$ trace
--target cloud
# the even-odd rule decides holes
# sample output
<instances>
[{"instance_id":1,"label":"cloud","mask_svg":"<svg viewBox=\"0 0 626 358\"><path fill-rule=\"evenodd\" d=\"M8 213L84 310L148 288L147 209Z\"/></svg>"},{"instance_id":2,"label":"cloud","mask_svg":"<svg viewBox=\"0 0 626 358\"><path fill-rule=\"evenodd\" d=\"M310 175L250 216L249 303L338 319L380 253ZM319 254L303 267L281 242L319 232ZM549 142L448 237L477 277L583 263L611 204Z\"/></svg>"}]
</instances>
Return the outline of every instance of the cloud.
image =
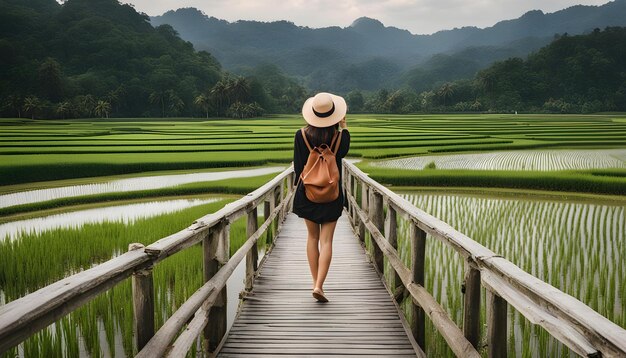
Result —
<instances>
[{"instance_id":1,"label":"cloud","mask_svg":"<svg viewBox=\"0 0 626 358\"><path fill-rule=\"evenodd\" d=\"M547 12L553 12L576 4L593 5L602 5L608 0L553 0L549 1L539 0L476 0L471 2L459 0L346 0L342 1L328 0L284 0L280 2L263 0L232 0L228 1L212 0L121 0L133 4L137 10L152 15L159 15L167 11L184 7L196 7L211 16L230 21L245 20L272 21L283 20L291 21L298 25L312 27L347 26L358 17L365 16L375 18L387 25L409 30L413 33L431 33L441 30L465 26L489 27L499 21L518 17L531 10L538 9Z\"/></svg>"}]
</instances>

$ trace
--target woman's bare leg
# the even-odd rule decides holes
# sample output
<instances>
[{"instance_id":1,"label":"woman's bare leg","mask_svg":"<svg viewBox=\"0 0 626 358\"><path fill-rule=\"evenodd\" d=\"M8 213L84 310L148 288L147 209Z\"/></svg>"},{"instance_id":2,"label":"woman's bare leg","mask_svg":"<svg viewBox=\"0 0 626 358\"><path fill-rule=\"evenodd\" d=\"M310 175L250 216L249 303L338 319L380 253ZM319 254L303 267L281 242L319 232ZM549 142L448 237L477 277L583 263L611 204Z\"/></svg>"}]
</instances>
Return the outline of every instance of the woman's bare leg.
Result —
<instances>
[{"instance_id":1,"label":"woman's bare leg","mask_svg":"<svg viewBox=\"0 0 626 358\"><path fill-rule=\"evenodd\" d=\"M319 236L320 245L320 249L318 269L316 283L315 287L321 289L322 289L325 280L329 269L332 257L332 242L336 225L336 221L321 224L321 228Z\"/></svg>"},{"instance_id":2,"label":"woman's bare leg","mask_svg":"<svg viewBox=\"0 0 626 358\"><path fill-rule=\"evenodd\" d=\"M313 284L314 288L317 281L318 267L319 252L318 245L320 234L320 225L312 221L305 219L306 224L308 232L307 243L307 256L313 280Z\"/></svg>"}]
</instances>

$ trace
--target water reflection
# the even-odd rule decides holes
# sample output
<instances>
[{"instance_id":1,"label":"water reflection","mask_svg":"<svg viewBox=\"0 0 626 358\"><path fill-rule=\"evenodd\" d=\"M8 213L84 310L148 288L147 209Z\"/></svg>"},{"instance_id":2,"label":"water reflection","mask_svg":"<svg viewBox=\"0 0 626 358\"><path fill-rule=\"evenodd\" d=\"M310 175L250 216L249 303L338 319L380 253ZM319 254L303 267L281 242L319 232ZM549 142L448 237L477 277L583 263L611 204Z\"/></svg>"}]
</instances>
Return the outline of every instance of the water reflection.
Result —
<instances>
[{"instance_id":1,"label":"water reflection","mask_svg":"<svg viewBox=\"0 0 626 358\"><path fill-rule=\"evenodd\" d=\"M177 212L195 206L211 203L220 199L218 198L210 198L208 199L184 199L161 201L155 201L142 203L96 208L65 213L30 219L11 222L0 225L0 238L13 240L25 234L32 233L38 234L43 232L61 228L72 228L77 229L86 224L91 223L114 222L122 222L126 224L132 223L140 219Z\"/></svg>"},{"instance_id":2,"label":"water reflection","mask_svg":"<svg viewBox=\"0 0 626 358\"><path fill-rule=\"evenodd\" d=\"M170 187L198 182L213 181L227 179L250 177L264 175L277 172L284 170L285 167L275 166L269 167L252 169L196 173L153 176L131 178L102 183L87 184L55 188L43 189L0 195L0 208L52 200L61 198L117 192L125 192L155 189Z\"/></svg>"}]
</instances>

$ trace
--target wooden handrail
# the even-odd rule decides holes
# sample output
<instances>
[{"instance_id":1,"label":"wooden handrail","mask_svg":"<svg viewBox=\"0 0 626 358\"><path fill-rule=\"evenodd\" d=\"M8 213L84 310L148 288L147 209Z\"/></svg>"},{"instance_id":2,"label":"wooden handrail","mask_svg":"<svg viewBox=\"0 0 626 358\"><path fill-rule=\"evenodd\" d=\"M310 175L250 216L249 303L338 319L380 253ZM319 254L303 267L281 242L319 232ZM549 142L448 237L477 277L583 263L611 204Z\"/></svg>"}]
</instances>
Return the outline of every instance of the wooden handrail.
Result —
<instances>
[{"instance_id":1,"label":"wooden handrail","mask_svg":"<svg viewBox=\"0 0 626 358\"><path fill-rule=\"evenodd\" d=\"M291 166L267 183L240 199L226 205L215 213L207 215L197 220L189 227L162 239L144 248L133 247L130 251L89 269L63 279L0 307L0 354L15 346L38 331L94 299L98 295L137 273L152 269L154 264L180 251L201 241L205 244L218 244L210 240L217 240L217 236L212 234L213 229L226 230L232 222L245 215L265 201L269 201L265 222L245 243L229 261L227 253L213 252L205 249L205 255L210 255L205 260L205 264L218 260L223 266L168 320L167 327L171 327L176 320L184 324L193 313L209 310L221 289L223 293L226 281L236 266L251 247L255 247L259 237L271 226L275 231L282 221L289 206L292 194L293 166ZM140 297L153 296L154 292L141 292ZM139 289L147 289L153 286L149 284L141 285ZM288 193L284 195L285 180ZM154 311L145 313L154 316ZM225 313L222 318L225 322Z\"/></svg>"},{"instance_id":2,"label":"wooden handrail","mask_svg":"<svg viewBox=\"0 0 626 358\"><path fill-rule=\"evenodd\" d=\"M467 356L467 340L461 340L462 344L458 346L459 327L451 328L449 318L431 315L440 307L421 285L415 283L409 270L400 260L397 250L388 242L372 219L383 215L383 201L397 214L410 221L417 231L421 230L451 247L466 260L466 270L477 270L471 274L465 274L466 281L481 282L486 289L492 303L488 316L489 346L489 356L496 355L506 349L506 334L502 335L502 326L506 330L506 304L510 304L532 323L540 325L554 337L578 354L586 356L626 357L626 330L615 324L575 298L527 273L509 261L454 229L449 225L417 208L406 200L372 179L354 165L344 160L342 180L352 218L351 222L364 241L363 230L367 229L374 243L391 264L416 304L426 311L434 324L458 356ZM472 316L479 304L480 296L474 293L465 297L465 309L473 307L465 316L465 324L474 324L480 320ZM476 341L474 329L464 330L466 338ZM362 188L361 206L357 202L355 192L360 184ZM454 337L446 337L446 330L452 330ZM372 201L381 203L377 206L370 205ZM381 257L373 257L374 262L380 261ZM383 198L376 199L377 194Z\"/></svg>"}]
</instances>

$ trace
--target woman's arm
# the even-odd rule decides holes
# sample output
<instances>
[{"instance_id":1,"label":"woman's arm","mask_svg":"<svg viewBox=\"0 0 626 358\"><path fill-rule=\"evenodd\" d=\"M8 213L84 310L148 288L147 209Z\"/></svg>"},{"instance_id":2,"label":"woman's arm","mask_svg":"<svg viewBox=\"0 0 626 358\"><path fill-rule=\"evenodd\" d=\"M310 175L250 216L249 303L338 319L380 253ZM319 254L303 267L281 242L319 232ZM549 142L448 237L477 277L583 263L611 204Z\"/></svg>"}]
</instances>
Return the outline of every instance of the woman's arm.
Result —
<instances>
[{"instance_id":1,"label":"woman's arm","mask_svg":"<svg viewBox=\"0 0 626 358\"><path fill-rule=\"evenodd\" d=\"M300 137L301 137L300 130L297 131L294 137L294 155L293 159L294 167L294 179L292 185L296 185L305 164L302 162L302 147L301 142L303 141Z\"/></svg>"},{"instance_id":2,"label":"woman's arm","mask_svg":"<svg viewBox=\"0 0 626 358\"><path fill-rule=\"evenodd\" d=\"M350 134L346 127L340 132L341 137L341 141L336 156L340 158L344 158L347 154L349 150L350 144Z\"/></svg>"}]
</instances>

